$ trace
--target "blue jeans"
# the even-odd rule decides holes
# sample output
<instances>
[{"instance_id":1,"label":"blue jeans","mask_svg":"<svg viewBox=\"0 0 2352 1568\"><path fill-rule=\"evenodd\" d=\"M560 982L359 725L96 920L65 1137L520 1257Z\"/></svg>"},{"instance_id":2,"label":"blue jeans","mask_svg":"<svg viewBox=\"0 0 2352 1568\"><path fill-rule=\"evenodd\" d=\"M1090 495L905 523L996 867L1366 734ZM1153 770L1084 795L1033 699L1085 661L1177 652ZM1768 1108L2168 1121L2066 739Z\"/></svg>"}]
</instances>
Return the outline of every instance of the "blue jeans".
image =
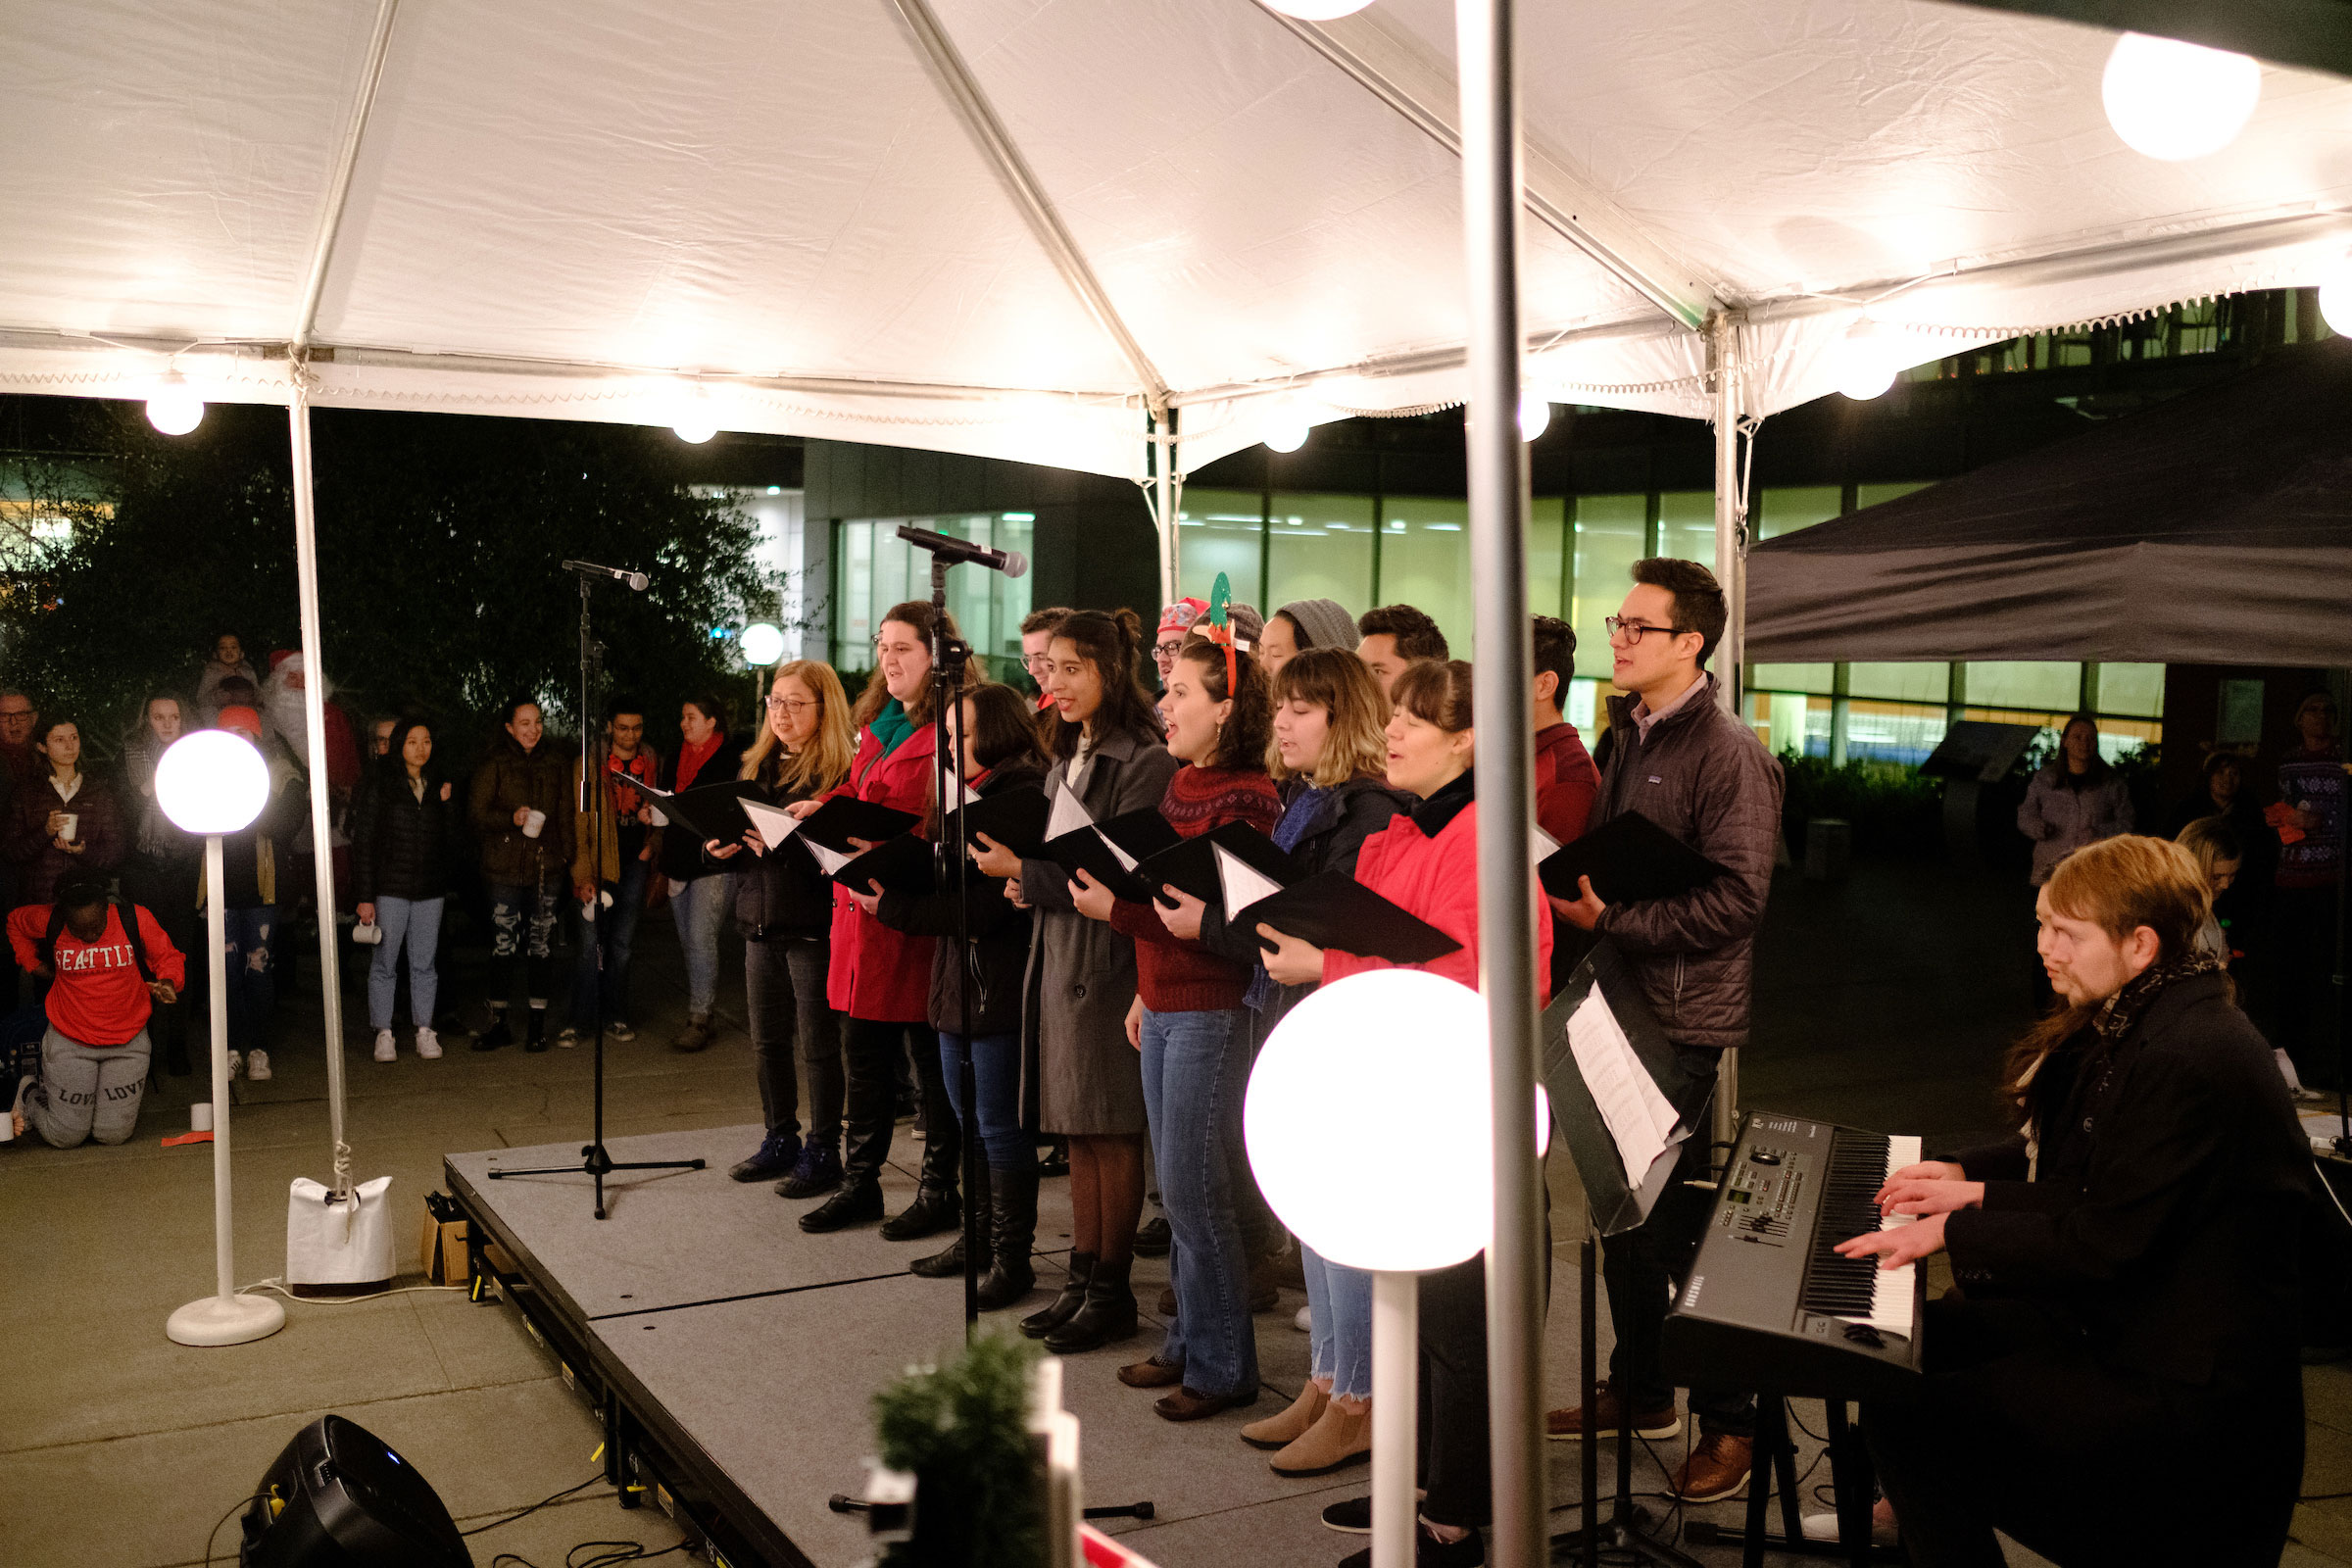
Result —
<instances>
[{"instance_id":1,"label":"blue jeans","mask_svg":"<svg viewBox=\"0 0 2352 1568\"><path fill-rule=\"evenodd\" d=\"M1033 1146L1022 1130L1020 1118L1020 1036L1010 1033L973 1038L970 1048L978 1104L978 1136L983 1144L985 1161L993 1168L1010 1168L1034 1159ZM938 1036L946 1094L968 1137L974 1125L961 1098L963 1062L967 1054L964 1039L942 1030Z\"/></svg>"},{"instance_id":2,"label":"blue jeans","mask_svg":"<svg viewBox=\"0 0 2352 1568\"><path fill-rule=\"evenodd\" d=\"M266 1031L274 1001L274 976L271 966L271 940L276 924L276 909L273 906L223 909L229 1050L247 1051L267 1045Z\"/></svg>"},{"instance_id":3,"label":"blue jeans","mask_svg":"<svg viewBox=\"0 0 2352 1568\"><path fill-rule=\"evenodd\" d=\"M1310 1338L1311 1376L1332 1379L1331 1394L1368 1399L1372 1394L1371 1370L1372 1274L1328 1261L1301 1241L1300 1255L1312 1326Z\"/></svg>"},{"instance_id":4,"label":"blue jeans","mask_svg":"<svg viewBox=\"0 0 2352 1568\"><path fill-rule=\"evenodd\" d=\"M627 1021L627 975L635 932L644 909L651 862L633 858L622 864L618 881L603 883L601 891L612 894L611 907L598 906L598 922L603 925L602 1017L607 1023ZM578 952L569 1014L570 1024L585 1033L593 1028L599 997L597 959L592 933L574 903L572 912Z\"/></svg>"},{"instance_id":5,"label":"blue jeans","mask_svg":"<svg viewBox=\"0 0 2352 1568\"><path fill-rule=\"evenodd\" d=\"M1143 1083L1159 1185L1173 1239L1170 1265L1179 1309L1160 1349L1161 1360L1183 1366L1183 1386L1202 1396L1221 1396L1251 1391L1260 1383L1249 1298L1249 1259L1243 1239L1237 1175L1247 1169L1243 1139L1243 1103L1251 1061L1247 1010L1158 1012L1146 1007L1142 1019Z\"/></svg>"},{"instance_id":6,"label":"blue jeans","mask_svg":"<svg viewBox=\"0 0 2352 1568\"><path fill-rule=\"evenodd\" d=\"M670 902L684 956L690 1017L708 1017L713 1009L719 969L718 940L729 901L730 878L722 875L709 875L682 883L671 895Z\"/></svg>"},{"instance_id":7,"label":"blue jeans","mask_svg":"<svg viewBox=\"0 0 2352 1568\"><path fill-rule=\"evenodd\" d=\"M400 954L405 943L409 955L411 1020L418 1029L432 1029L437 996L436 953L446 899L415 901L382 896L376 900L376 922L383 933L371 959L368 983L371 1028L378 1030L389 1029L393 1022Z\"/></svg>"}]
</instances>

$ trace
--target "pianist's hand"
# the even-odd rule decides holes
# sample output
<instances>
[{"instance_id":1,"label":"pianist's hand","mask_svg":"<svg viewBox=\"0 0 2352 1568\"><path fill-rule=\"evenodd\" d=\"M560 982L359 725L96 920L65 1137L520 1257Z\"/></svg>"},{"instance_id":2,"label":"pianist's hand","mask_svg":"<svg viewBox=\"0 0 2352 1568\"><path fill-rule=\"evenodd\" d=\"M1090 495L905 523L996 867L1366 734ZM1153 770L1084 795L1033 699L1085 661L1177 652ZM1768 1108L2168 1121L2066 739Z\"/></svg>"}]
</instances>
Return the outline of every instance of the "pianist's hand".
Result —
<instances>
[{"instance_id":1,"label":"pianist's hand","mask_svg":"<svg viewBox=\"0 0 2352 1568\"><path fill-rule=\"evenodd\" d=\"M1984 1183L1950 1180L1911 1180L1898 1175L1882 1189L1876 1202L1884 1215L1929 1215L1981 1206L1984 1190Z\"/></svg>"},{"instance_id":2,"label":"pianist's hand","mask_svg":"<svg viewBox=\"0 0 2352 1568\"><path fill-rule=\"evenodd\" d=\"M1835 1250L1843 1256L1857 1258L1878 1254L1883 1269L1898 1268L1944 1250L1944 1215L1937 1213L1892 1229L1870 1232L1836 1245Z\"/></svg>"},{"instance_id":3,"label":"pianist's hand","mask_svg":"<svg viewBox=\"0 0 2352 1568\"><path fill-rule=\"evenodd\" d=\"M1906 1166L1891 1173L1888 1179L1889 1183L1906 1180L1936 1181L1959 1181L1965 1179L1965 1168L1955 1161L1924 1161Z\"/></svg>"}]
</instances>

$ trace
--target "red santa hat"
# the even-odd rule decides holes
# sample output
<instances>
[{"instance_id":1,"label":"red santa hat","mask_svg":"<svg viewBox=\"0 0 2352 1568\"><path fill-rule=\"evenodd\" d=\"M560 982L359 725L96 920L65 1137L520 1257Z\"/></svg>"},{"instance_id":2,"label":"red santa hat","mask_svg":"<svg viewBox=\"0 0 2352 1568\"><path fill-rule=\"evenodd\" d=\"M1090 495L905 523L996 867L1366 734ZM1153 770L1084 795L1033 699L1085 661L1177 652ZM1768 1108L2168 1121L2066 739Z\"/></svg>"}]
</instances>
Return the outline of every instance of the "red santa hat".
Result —
<instances>
[{"instance_id":1,"label":"red santa hat","mask_svg":"<svg viewBox=\"0 0 2352 1568\"><path fill-rule=\"evenodd\" d=\"M290 662L292 670L298 673L303 671L302 654L297 650L281 650L272 651L269 658L270 673L274 674Z\"/></svg>"}]
</instances>

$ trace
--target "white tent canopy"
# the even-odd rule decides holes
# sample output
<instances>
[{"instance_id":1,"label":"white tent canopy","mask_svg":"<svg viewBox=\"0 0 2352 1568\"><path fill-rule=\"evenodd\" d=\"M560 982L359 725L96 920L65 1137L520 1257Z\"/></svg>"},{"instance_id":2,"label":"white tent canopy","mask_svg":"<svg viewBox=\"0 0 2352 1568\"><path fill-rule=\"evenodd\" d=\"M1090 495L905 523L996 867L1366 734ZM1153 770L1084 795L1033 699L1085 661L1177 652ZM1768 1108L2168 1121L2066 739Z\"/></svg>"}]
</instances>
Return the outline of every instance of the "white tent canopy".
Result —
<instances>
[{"instance_id":1,"label":"white tent canopy","mask_svg":"<svg viewBox=\"0 0 2352 1568\"><path fill-rule=\"evenodd\" d=\"M0 186L20 220L0 280L0 390L142 397L174 366L210 400L285 401L303 343L317 404L671 424L694 400L717 426L900 444L1140 476L1147 410L1178 407L1184 468L1254 443L1275 416L1313 420L1459 401L1465 328L1449 0L1387 0L1336 24L1292 23L1248 0L532 0L169 6L24 0L0 10ZM2252 123L2229 150L2189 164L2158 164L2125 148L2104 121L2098 79L2113 34L2059 22L1907 0L1551 0L1523 14L1529 212L1522 275L1530 387L1556 399L1708 416L1706 316L1736 313L1740 414L1759 416L1827 392L1841 340L1867 302L1917 363L1980 341L2240 289L2315 283L2352 245L2352 84L2273 67Z\"/></svg>"}]
</instances>

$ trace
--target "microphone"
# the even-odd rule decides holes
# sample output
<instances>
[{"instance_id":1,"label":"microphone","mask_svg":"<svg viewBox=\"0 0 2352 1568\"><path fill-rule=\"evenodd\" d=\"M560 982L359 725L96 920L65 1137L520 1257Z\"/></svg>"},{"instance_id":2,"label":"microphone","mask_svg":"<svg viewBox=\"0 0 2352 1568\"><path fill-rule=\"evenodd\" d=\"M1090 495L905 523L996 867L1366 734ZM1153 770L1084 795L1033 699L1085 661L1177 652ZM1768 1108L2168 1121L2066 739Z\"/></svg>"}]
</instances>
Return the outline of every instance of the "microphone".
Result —
<instances>
[{"instance_id":1,"label":"microphone","mask_svg":"<svg viewBox=\"0 0 2352 1568\"><path fill-rule=\"evenodd\" d=\"M897 531L898 537L927 551L951 564L969 563L1002 572L1010 579L1025 575L1029 567L1028 559L1021 552L994 550L936 532L909 525L901 525Z\"/></svg>"},{"instance_id":2,"label":"microphone","mask_svg":"<svg viewBox=\"0 0 2352 1568\"><path fill-rule=\"evenodd\" d=\"M563 568L584 576L609 578L619 582L635 591L645 591L650 583L647 574L576 560L566 560L562 563Z\"/></svg>"}]
</instances>

